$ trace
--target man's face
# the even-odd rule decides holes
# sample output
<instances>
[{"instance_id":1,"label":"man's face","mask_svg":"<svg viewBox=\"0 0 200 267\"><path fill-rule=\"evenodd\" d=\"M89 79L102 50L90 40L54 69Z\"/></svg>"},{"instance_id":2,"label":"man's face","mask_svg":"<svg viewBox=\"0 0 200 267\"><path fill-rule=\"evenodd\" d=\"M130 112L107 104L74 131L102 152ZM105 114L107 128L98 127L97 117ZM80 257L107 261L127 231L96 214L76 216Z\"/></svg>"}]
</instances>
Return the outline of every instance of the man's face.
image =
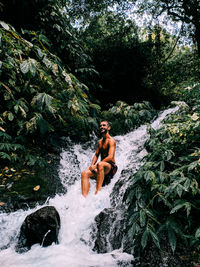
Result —
<instances>
[{"instance_id":1,"label":"man's face","mask_svg":"<svg viewBox=\"0 0 200 267\"><path fill-rule=\"evenodd\" d=\"M102 121L100 124L100 130L101 134L106 134L109 130L110 128L107 122L108 121Z\"/></svg>"}]
</instances>

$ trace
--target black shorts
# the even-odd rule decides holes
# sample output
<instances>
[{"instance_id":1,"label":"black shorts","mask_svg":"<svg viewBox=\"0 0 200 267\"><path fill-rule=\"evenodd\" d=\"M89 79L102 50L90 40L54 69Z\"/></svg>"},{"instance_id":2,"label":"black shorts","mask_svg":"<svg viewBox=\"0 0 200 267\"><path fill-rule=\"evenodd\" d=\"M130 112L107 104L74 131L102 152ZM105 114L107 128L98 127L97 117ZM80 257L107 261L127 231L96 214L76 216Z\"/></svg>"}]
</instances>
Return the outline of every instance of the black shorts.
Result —
<instances>
[{"instance_id":1,"label":"black shorts","mask_svg":"<svg viewBox=\"0 0 200 267\"><path fill-rule=\"evenodd\" d=\"M113 177L116 173L118 168L116 165L117 164L112 163L108 163L111 165L111 169L109 173L106 175L105 174L104 180L102 186L108 185Z\"/></svg>"}]
</instances>

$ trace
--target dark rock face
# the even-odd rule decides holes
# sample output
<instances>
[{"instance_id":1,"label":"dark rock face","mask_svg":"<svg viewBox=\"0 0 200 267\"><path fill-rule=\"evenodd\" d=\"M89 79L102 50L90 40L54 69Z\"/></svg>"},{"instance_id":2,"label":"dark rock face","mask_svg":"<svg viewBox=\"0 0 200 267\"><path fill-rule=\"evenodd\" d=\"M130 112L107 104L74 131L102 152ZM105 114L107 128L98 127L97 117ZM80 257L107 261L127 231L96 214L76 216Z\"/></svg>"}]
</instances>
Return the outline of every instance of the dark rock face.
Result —
<instances>
[{"instance_id":1,"label":"dark rock face","mask_svg":"<svg viewBox=\"0 0 200 267\"><path fill-rule=\"evenodd\" d=\"M19 252L24 252L30 249L32 245L38 243L43 246L45 247L51 245L53 242L58 243L58 234L60 227L60 217L56 209L52 206L48 206L42 208L31 214L26 217L24 222L21 227L18 243L16 247L16 251Z\"/></svg>"},{"instance_id":2,"label":"dark rock face","mask_svg":"<svg viewBox=\"0 0 200 267\"><path fill-rule=\"evenodd\" d=\"M95 242L94 247L93 249L99 253L105 253L114 249L118 249L121 247L121 243L123 238L123 220L116 210L115 210L111 208L109 209L104 209L100 214L96 216L95 220L96 230L94 228L96 238Z\"/></svg>"}]
</instances>

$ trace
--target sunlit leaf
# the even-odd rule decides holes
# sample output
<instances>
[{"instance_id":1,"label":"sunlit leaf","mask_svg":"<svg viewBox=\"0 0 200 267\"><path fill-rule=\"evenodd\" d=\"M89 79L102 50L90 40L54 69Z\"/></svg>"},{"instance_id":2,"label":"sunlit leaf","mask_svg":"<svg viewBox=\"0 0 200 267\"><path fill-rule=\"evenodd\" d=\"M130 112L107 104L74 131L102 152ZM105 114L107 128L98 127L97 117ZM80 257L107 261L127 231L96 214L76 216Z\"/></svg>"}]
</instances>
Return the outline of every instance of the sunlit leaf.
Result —
<instances>
[{"instance_id":1,"label":"sunlit leaf","mask_svg":"<svg viewBox=\"0 0 200 267\"><path fill-rule=\"evenodd\" d=\"M41 58L45 55L39 47L37 50L39 57L41 57Z\"/></svg>"},{"instance_id":2,"label":"sunlit leaf","mask_svg":"<svg viewBox=\"0 0 200 267\"><path fill-rule=\"evenodd\" d=\"M20 69L22 72L22 73L26 74L29 70L29 65L28 60L23 61L20 65Z\"/></svg>"},{"instance_id":3,"label":"sunlit leaf","mask_svg":"<svg viewBox=\"0 0 200 267\"><path fill-rule=\"evenodd\" d=\"M0 125L0 131L5 132L5 128L4 130Z\"/></svg>"},{"instance_id":4,"label":"sunlit leaf","mask_svg":"<svg viewBox=\"0 0 200 267\"><path fill-rule=\"evenodd\" d=\"M6 177L12 177L12 174L8 175L9 174L5 174Z\"/></svg>"},{"instance_id":5,"label":"sunlit leaf","mask_svg":"<svg viewBox=\"0 0 200 267\"><path fill-rule=\"evenodd\" d=\"M155 173L152 171L147 171L146 173L145 171L144 177L146 181L150 181L148 180L153 181L156 179Z\"/></svg>"},{"instance_id":6,"label":"sunlit leaf","mask_svg":"<svg viewBox=\"0 0 200 267\"><path fill-rule=\"evenodd\" d=\"M200 227L196 230L195 235L195 237L198 238L200 237Z\"/></svg>"},{"instance_id":7,"label":"sunlit leaf","mask_svg":"<svg viewBox=\"0 0 200 267\"><path fill-rule=\"evenodd\" d=\"M6 30L10 30L10 29L9 25L2 21L0 21L1 26Z\"/></svg>"},{"instance_id":8,"label":"sunlit leaf","mask_svg":"<svg viewBox=\"0 0 200 267\"><path fill-rule=\"evenodd\" d=\"M191 118L192 118L193 121L197 121L199 118L196 113L194 113Z\"/></svg>"},{"instance_id":9,"label":"sunlit leaf","mask_svg":"<svg viewBox=\"0 0 200 267\"><path fill-rule=\"evenodd\" d=\"M40 189L40 185L38 185L33 188L34 191L38 191Z\"/></svg>"},{"instance_id":10,"label":"sunlit leaf","mask_svg":"<svg viewBox=\"0 0 200 267\"><path fill-rule=\"evenodd\" d=\"M51 68L52 66L52 64L50 60L46 57L44 57L42 61L43 61L46 66L46 67Z\"/></svg>"},{"instance_id":11,"label":"sunlit leaf","mask_svg":"<svg viewBox=\"0 0 200 267\"><path fill-rule=\"evenodd\" d=\"M31 58L29 60L29 69L33 76L35 76L36 72L36 60Z\"/></svg>"},{"instance_id":12,"label":"sunlit leaf","mask_svg":"<svg viewBox=\"0 0 200 267\"><path fill-rule=\"evenodd\" d=\"M10 112L9 111L8 116L9 121L13 121L14 117L14 115Z\"/></svg>"}]
</instances>

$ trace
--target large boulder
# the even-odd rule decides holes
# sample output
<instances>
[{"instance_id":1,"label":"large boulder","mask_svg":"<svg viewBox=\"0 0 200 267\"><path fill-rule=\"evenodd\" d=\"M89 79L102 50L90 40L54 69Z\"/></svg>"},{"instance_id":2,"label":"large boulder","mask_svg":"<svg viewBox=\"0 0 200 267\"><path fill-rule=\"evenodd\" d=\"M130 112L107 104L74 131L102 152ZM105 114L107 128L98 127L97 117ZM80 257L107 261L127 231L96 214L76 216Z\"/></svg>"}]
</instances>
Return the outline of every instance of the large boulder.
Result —
<instances>
[{"instance_id":1,"label":"large boulder","mask_svg":"<svg viewBox=\"0 0 200 267\"><path fill-rule=\"evenodd\" d=\"M56 209L52 206L46 206L29 215L26 217L24 222L21 227L18 243L16 247L16 251L19 252L24 252L30 249L32 245L39 243L40 245L45 247L51 245L53 242L58 243L58 235L60 227L60 218L59 214Z\"/></svg>"},{"instance_id":2,"label":"large boulder","mask_svg":"<svg viewBox=\"0 0 200 267\"><path fill-rule=\"evenodd\" d=\"M95 217L95 222L93 226L93 236L95 236L95 240L93 250L97 252L98 253L104 253L109 252L112 247L112 251L113 250L121 248L123 236L123 220L124 219L119 216L118 211L113 208L106 208L99 214Z\"/></svg>"}]
</instances>

